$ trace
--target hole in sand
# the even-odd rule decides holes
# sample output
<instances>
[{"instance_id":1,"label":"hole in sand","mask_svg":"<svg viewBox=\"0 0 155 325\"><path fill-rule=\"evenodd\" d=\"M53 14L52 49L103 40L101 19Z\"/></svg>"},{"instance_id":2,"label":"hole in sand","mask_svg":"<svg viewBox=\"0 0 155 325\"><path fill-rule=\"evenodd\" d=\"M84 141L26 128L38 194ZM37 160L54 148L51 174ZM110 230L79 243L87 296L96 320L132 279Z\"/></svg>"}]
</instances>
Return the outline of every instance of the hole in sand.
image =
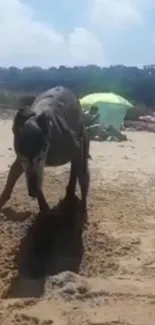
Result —
<instances>
[{"instance_id":1,"label":"hole in sand","mask_svg":"<svg viewBox=\"0 0 155 325\"><path fill-rule=\"evenodd\" d=\"M9 291L10 291L9 297L40 297L43 295L46 276L56 274L63 271L71 271L78 273L83 255L82 233L79 210L79 199L75 197L75 201L72 207L68 212L64 212L60 204L52 209L48 215L37 215L35 221L29 229L26 235L22 240L20 246L19 255L17 259L19 276L17 280L12 285Z\"/></svg>"},{"instance_id":2,"label":"hole in sand","mask_svg":"<svg viewBox=\"0 0 155 325\"><path fill-rule=\"evenodd\" d=\"M30 218L31 213L30 211L26 211L17 213L13 208L9 207L2 209L2 213L6 216L8 220L15 222L21 222L25 221L29 216Z\"/></svg>"}]
</instances>

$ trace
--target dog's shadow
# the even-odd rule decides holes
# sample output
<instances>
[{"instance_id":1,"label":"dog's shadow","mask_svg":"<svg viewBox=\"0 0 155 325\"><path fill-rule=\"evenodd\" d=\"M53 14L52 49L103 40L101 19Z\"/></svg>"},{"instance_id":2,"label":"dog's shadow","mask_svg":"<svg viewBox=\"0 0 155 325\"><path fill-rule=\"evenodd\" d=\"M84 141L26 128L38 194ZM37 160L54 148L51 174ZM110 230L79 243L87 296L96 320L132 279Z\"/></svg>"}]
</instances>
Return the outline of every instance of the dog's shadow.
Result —
<instances>
[{"instance_id":1,"label":"dog's shadow","mask_svg":"<svg viewBox=\"0 0 155 325\"><path fill-rule=\"evenodd\" d=\"M78 273L83 255L82 226L80 211L79 207L80 201L76 196L74 201L68 209L64 208L63 201L49 211L49 213L45 215L39 214L37 215L33 224L28 230L27 235L21 240L20 250L17 262L19 270L19 278L37 279L37 280L41 278L41 291L44 291L44 283L47 275L53 275L66 270ZM15 284L11 291L13 297L16 290L16 284ZM33 296L32 288L25 296ZM20 282L20 279L16 280ZM41 292L38 296L42 294Z\"/></svg>"}]
</instances>

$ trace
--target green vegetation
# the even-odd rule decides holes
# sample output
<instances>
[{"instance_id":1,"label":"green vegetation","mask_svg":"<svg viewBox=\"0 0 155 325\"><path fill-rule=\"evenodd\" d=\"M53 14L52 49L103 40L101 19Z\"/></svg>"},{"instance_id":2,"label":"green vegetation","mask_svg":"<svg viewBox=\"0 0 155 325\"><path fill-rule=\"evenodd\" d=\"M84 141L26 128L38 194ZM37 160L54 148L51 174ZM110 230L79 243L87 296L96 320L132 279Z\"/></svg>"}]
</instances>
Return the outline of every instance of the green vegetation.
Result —
<instances>
[{"instance_id":1,"label":"green vegetation","mask_svg":"<svg viewBox=\"0 0 155 325\"><path fill-rule=\"evenodd\" d=\"M31 67L20 69L11 66L9 69L4 68L0 68L0 105L4 107L8 106L16 109L18 100L24 94L31 95L35 95L49 88L59 85L63 85L71 89L80 97L93 92L114 92L124 97L133 103L137 107L133 109L127 114L126 118L131 119L136 119L139 115L143 114L149 110L155 110L155 66L148 66L141 69L135 67L117 66L113 66L106 68L102 68L93 65L91 66L70 68L63 66L56 68L53 67L45 70L39 67Z\"/></svg>"}]
</instances>

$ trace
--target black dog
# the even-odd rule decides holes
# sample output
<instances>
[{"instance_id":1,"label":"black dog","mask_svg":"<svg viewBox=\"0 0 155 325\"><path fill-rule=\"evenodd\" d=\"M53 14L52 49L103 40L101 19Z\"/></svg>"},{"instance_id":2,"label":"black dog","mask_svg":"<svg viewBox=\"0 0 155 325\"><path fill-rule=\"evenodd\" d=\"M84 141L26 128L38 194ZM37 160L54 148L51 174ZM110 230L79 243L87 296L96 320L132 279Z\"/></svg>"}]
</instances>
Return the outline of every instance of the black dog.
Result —
<instances>
[{"instance_id":1,"label":"black dog","mask_svg":"<svg viewBox=\"0 0 155 325\"><path fill-rule=\"evenodd\" d=\"M89 152L89 137L83 119L83 115L80 103L76 96L69 89L59 86L42 93L35 99L31 107L18 110L13 122L14 146L16 154L16 159L10 169L5 187L0 198L0 209L8 201L11 195L14 185L23 172L25 173L28 191L29 196L37 198L40 210L44 211L48 209L48 205L43 194L42 185L44 166L59 166L71 162L71 168L70 177L66 193L65 201L70 203L75 194L76 180L78 179L81 190L82 199L81 204L82 212L84 217L84 221L87 222L87 197L89 186L89 170L88 166Z\"/></svg>"}]
</instances>

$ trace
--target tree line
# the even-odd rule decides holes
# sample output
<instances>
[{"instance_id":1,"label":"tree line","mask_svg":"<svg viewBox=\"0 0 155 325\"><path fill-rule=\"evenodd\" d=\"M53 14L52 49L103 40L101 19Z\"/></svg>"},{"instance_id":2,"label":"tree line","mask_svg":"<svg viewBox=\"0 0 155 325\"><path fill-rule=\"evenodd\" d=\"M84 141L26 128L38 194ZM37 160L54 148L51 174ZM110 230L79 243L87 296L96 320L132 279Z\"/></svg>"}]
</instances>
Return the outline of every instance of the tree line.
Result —
<instances>
[{"instance_id":1,"label":"tree line","mask_svg":"<svg viewBox=\"0 0 155 325\"><path fill-rule=\"evenodd\" d=\"M4 68L0 67L0 102L10 105L15 105L17 101L23 94L27 94L28 96L35 95L47 89L58 85L62 85L71 89L80 97L93 92L114 92L124 97L129 100L141 110L155 110L155 66L151 65L142 68L134 67L129 67L121 65L106 67L100 67L93 65L87 66L76 66L72 68L61 66L58 68L52 67L48 69L43 69L40 67L26 67L22 69L16 67Z\"/></svg>"}]
</instances>

